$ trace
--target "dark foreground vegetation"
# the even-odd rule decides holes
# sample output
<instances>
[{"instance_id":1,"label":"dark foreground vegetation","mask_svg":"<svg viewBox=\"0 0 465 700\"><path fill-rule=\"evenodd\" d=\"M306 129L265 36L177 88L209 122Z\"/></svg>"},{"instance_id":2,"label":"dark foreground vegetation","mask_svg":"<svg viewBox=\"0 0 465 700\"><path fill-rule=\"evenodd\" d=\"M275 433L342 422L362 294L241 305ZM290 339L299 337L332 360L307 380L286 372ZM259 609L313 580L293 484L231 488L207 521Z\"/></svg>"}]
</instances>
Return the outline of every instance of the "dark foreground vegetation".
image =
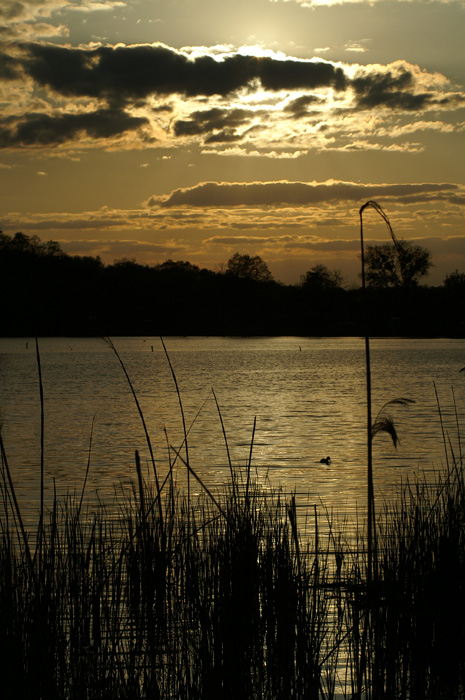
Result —
<instances>
[{"instance_id":1,"label":"dark foreground vegetation","mask_svg":"<svg viewBox=\"0 0 465 700\"><path fill-rule=\"evenodd\" d=\"M364 335L367 329L363 318L368 315L370 335L465 337L465 273L451 273L440 287L421 286L415 277L397 274L384 246L375 247L376 257L368 246L367 255L370 264L366 294L360 289L344 289L341 274L318 264L304 275L299 285L285 285L275 281L261 258L235 254L223 272L202 269L185 261L169 261L156 265L144 265L125 259L105 266L99 258L71 256L64 253L55 241L42 242L36 237L18 233L13 237L0 233L0 293L3 301L0 336L109 335Z\"/></svg>"},{"instance_id":2,"label":"dark foreground vegetation","mask_svg":"<svg viewBox=\"0 0 465 700\"><path fill-rule=\"evenodd\" d=\"M45 507L43 486L45 477L42 451L40 503L37 526L25 527L4 442L0 438L0 663L1 697L7 700L300 700L364 699L375 700L463 700L465 693L465 487L460 441L457 454L444 438L446 466L433 483L405 483L394 501L378 509L368 534L364 516L356 523L341 524L319 503L305 512L291 495L271 488L251 470L252 443L248 463L238 468L230 462L230 482L212 492L205 486L189 463L188 430L179 449L169 443L171 458L167 475L162 482L146 430L148 468L143 470L136 450L133 491L117 490L113 504L86 497L85 489L91 455L81 490ZM175 485L173 468L177 463L186 470L187 485L181 493ZM182 403L170 362L182 412ZM144 418L134 394L144 428ZM370 512L376 513L372 496Z\"/></svg>"},{"instance_id":3,"label":"dark foreground vegetation","mask_svg":"<svg viewBox=\"0 0 465 700\"><path fill-rule=\"evenodd\" d=\"M159 490L147 484L138 467L133 496L119 497L112 506L81 507L80 494L53 503L37 536L22 536L3 457L0 553L0 658L1 696L6 700L162 699L166 700L370 698L452 700L465 697L465 511L462 463L457 461L433 486L420 483L404 487L396 503L379 518L373 583L367 588L364 531L339 530L319 508L302 537L299 511L294 500L253 481L248 468L232 470L231 480L220 493L205 493L200 499L179 494L171 478Z\"/></svg>"}]
</instances>

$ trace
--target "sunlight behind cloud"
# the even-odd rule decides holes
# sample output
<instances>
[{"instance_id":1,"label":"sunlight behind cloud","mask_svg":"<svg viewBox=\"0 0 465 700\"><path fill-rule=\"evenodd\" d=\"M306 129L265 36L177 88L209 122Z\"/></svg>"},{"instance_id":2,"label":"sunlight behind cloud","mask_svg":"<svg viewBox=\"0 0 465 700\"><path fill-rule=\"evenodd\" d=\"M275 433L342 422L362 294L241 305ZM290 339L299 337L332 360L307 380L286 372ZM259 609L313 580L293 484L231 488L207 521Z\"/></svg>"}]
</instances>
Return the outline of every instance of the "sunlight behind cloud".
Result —
<instances>
[{"instance_id":1,"label":"sunlight behind cloud","mask_svg":"<svg viewBox=\"0 0 465 700\"><path fill-rule=\"evenodd\" d=\"M288 58L286 54L281 51L277 51L269 49L257 44L258 45L245 45L238 48L237 54L244 56L253 56L258 58L262 58L266 57L270 58L274 60L280 60L284 61Z\"/></svg>"},{"instance_id":2,"label":"sunlight behind cloud","mask_svg":"<svg viewBox=\"0 0 465 700\"><path fill-rule=\"evenodd\" d=\"M392 142L403 135L397 128L400 121L414 123L429 112L453 113L465 105L465 92L455 89L446 77L400 60L386 65L339 62L291 57L255 46L225 52L220 44L212 50L178 50L161 43L134 45L97 46L79 49L31 43L17 53L5 54L8 80L4 82L6 90L16 90L22 77L24 100L40 89L43 99L17 112L18 99L10 99L10 118L0 130L0 148L53 148L64 149L100 148L122 150L158 147L178 149L193 144L218 153L236 146L244 150L294 153L332 149L347 150L363 140L370 148L392 146L405 150L405 144ZM63 79L62 65L72 66L73 81ZM381 144L380 137L391 140L391 144Z\"/></svg>"}]
</instances>

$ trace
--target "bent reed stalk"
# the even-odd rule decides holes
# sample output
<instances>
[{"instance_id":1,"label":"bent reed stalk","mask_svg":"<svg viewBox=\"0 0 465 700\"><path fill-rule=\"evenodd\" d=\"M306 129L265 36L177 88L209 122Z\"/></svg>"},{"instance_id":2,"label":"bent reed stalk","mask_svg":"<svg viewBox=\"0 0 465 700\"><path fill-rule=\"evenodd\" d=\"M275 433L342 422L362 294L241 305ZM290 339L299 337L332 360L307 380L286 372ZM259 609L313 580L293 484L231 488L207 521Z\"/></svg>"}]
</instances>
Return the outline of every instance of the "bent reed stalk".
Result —
<instances>
[{"instance_id":1,"label":"bent reed stalk","mask_svg":"<svg viewBox=\"0 0 465 700\"><path fill-rule=\"evenodd\" d=\"M362 290L365 302L365 352L366 374L367 416L367 530L367 586L371 587L373 575L373 550L376 546L376 531L375 526L376 520L373 481L373 444L372 398L371 375L371 363L370 342L369 323L366 299L365 250L364 243L363 214L368 209L374 209L385 222L397 251L398 242L388 218L381 206L375 201L369 200L359 209L360 229Z\"/></svg>"},{"instance_id":2,"label":"bent reed stalk","mask_svg":"<svg viewBox=\"0 0 465 700\"><path fill-rule=\"evenodd\" d=\"M197 500L180 492L173 477L173 466L183 448L170 446L171 464L163 484L143 474L140 452L136 450L133 492L116 490L114 503L92 505L82 499L89 470L92 435L83 487L79 495L56 499L44 512L41 561L32 558L4 444L0 439L2 461L0 555L0 669L3 699L107 700L210 700L289 700L390 699L461 700L465 694L465 494L461 445L454 451L449 439L448 469L431 485L422 480L403 485L394 504L384 506L376 523L376 598L367 596L367 550L364 544L365 521L356 526L355 537L348 524L339 529L326 509L327 528L313 505L314 529L300 533L297 499L251 477L253 436L245 473L233 466L220 408L217 402L230 468L230 480L214 494L189 464L190 471L204 488ZM184 441L190 437L185 425Z\"/></svg>"}]
</instances>

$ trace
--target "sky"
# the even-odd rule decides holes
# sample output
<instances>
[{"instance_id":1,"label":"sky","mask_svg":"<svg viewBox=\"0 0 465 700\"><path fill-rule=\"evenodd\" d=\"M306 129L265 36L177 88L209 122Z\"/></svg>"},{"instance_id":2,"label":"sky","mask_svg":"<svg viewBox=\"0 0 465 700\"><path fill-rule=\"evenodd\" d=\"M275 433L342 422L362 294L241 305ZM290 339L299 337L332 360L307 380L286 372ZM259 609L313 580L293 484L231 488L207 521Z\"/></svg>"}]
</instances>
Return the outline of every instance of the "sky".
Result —
<instances>
[{"instance_id":1,"label":"sky","mask_svg":"<svg viewBox=\"0 0 465 700\"><path fill-rule=\"evenodd\" d=\"M465 0L370 0L15 0L2 0L0 7L0 229L11 236L17 231L59 242L65 253L98 256L107 264L126 257L146 265L181 259L219 272L235 252L263 257L276 279L290 285L318 263L341 271L348 286L360 284L359 208L374 199L386 213L397 236L430 249L434 266L425 282L437 286L455 269L465 273L465 63L464 59ZM386 226L373 208L364 213L365 241L376 244L389 241Z\"/></svg>"}]
</instances>

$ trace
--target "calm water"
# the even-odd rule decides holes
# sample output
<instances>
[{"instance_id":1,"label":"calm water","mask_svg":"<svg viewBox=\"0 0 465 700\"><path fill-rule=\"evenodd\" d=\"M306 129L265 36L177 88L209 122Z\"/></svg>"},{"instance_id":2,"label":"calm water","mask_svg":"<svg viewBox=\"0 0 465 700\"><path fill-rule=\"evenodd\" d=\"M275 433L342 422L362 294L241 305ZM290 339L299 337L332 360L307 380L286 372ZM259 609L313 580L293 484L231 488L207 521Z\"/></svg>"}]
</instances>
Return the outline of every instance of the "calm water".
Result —
<instances>
[{"instance_id":1,"label":"calm water","mask_svg":"<svg viewBox=\"0 0 465 700\"><path fill-rule=\"evenodd\" d=\"M253 467L261 479L268 473L271 483L293 489L308 503L324 502L342 512L351 512L365 497L366 450L365 443L365 361L363 338L216 338L174 337L164 339L178 381L189 434L190 464L211 489L227 479L229 472L225 445L212 388L219 402L234 466L244 467L249 457L253 423L257 419L252 456ZM114 494L114 486L134 479L134 449L139 449L144 465L148 460L148 451L134 400L117 358L101 339L40 339L45 406L47 498L51 497L54 479L59 493L81 487L87 465L91 427L94 422L89 488L104 498ZM378 435L374 444L375 487L379 497L386 496L408 475L441 467L445 460L434 385L454 449L459 450L454 402L460 422L465 415L465 374L458 371L465 366L465 340L372 339L373 418L384 403L400 396L416 401L410 407L394 406L389 410L395 421L401 443L396 451L387 435ZM38 372L33 339L0 339L0 419L10 466L22 503L33 509L37 507L40 455L40 414ZM162 478L168 467L168 443L178 449L184 439L178 399L170 369L159 338L113 338L132 381L145 416ZM185 470L181 464L175 469L179 483L185 482ZM331 455L331 466L320 465L319 459Z\"/></svg>"}]
</instances>

